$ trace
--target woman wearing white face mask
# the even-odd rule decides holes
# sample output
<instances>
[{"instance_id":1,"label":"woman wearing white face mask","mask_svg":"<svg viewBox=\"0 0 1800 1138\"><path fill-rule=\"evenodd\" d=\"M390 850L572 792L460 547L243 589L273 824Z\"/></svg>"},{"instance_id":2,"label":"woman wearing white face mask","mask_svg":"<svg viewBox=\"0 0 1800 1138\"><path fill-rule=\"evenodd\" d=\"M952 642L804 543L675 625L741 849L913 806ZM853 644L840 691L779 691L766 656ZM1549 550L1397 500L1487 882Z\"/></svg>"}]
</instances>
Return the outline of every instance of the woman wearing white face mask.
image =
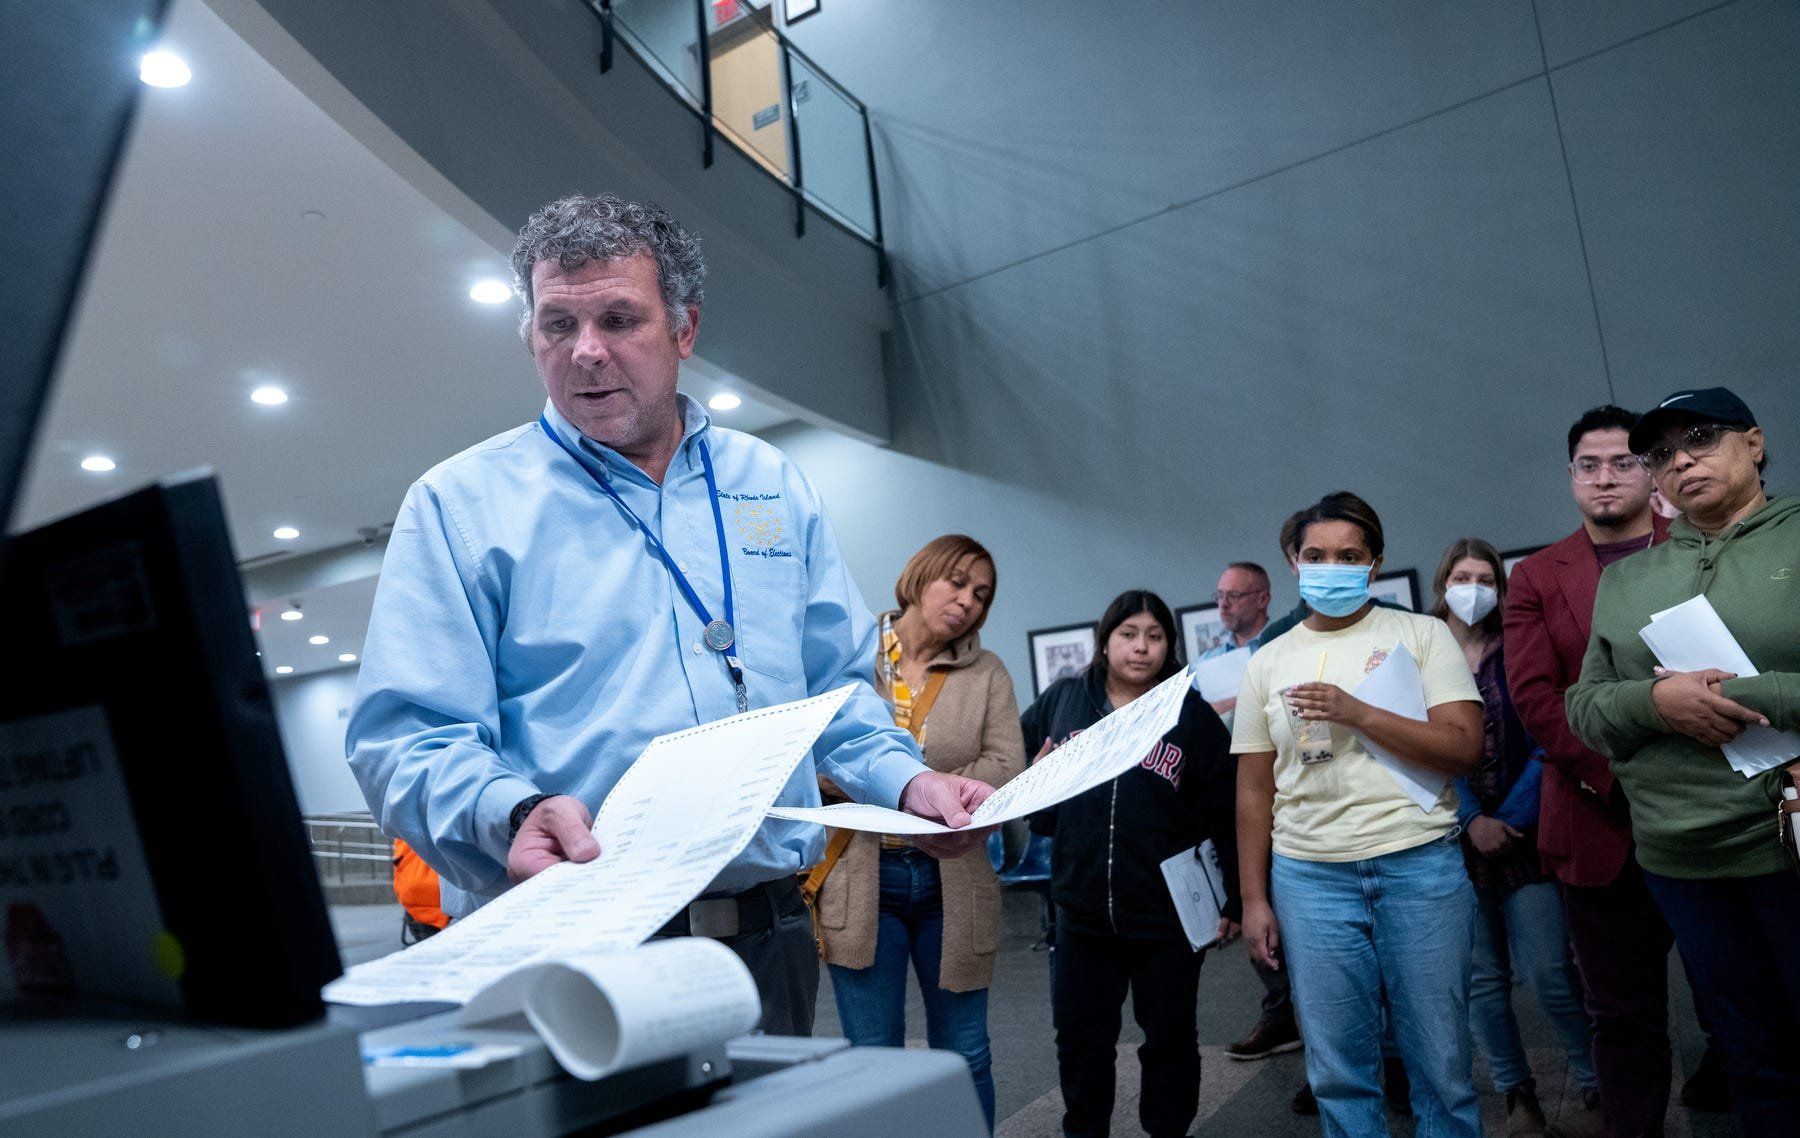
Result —
<instances>
[{"instance_id":1,"label":"woman wearing white face mask","mask_svg":"<svg viewBox=\"0 0 1800 1138\"><path fill-rule=\"evenodd\" d=\"M1517 716L1506 681L1500 608L1506 585L1502 559L1491 543L1466 537L1451 544L1440 560L1433 585L1440 599L1432 614L1446 622L1464 654L1483 700L1484 752L1476 772L1456 780L1466 869L1475 888L1477 913L1472 950L1469 1014L1473 1040L1486 1059L1496 1088L1507 1097L1509 1134L1541 1134L1546 1125L1509 997L1515 974L1531 988L1562 1043L1572 1073L1585 1093L1597 1089L1590 1038L1557 886L1539 863L1536 845L1540 751ZM1598 1112L1584 1112L1572 1129L1571 1133L1599 1133Z\"/></svg>"}]
</instances>

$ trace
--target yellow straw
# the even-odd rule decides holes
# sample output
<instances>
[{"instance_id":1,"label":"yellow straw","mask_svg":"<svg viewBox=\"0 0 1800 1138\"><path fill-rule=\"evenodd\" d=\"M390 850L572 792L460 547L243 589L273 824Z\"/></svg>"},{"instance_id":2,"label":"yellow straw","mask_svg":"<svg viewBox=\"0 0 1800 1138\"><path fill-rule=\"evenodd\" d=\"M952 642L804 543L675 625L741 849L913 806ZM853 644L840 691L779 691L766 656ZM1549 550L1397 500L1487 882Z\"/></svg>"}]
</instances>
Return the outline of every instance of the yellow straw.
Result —
<instances>
[{"instance_id":1,"label":"yellow straw","mask_svg":"<svg viewBox=\"0 0 1800 1138\"><path fill-rule=\"evenodd\" d=\"M1315 682L1322 681L1323 672L1326 664L1327 653L1322 651Z\"/></svg>"}]
</instances>

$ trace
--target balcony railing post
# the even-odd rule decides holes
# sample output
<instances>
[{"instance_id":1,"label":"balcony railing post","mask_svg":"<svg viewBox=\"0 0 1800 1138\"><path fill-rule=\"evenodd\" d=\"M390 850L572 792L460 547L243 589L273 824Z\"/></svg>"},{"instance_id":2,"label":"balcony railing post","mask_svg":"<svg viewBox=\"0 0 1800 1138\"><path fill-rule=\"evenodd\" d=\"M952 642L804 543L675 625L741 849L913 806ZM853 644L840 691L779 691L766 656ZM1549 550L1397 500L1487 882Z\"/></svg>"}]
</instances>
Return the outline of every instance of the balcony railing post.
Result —
<instances>
[{"instance_id":1,"label":"balcony railing post","mask_svg":"<svg viewBox=\"0 0 1800 1138\"><path fill-rule=\"evenodd\" d=\"M695 0L698 37L698 56L701 72L702 100L701 114L703 126L703 166L708 169L713 164L714 128L710 50L710 37L707 0Z\"/></svg>"},{"instance_id":2,"label":"balcony railing post","mask_svg":"<svg viewBox=\"0 0 1800 1138\"><path fill-rule=\"evenodd\" d=\"M874 240L877 250L878 287L886 289L889 282L889 270L885 247L881 207L872 134L867 107L863 105L860 110L863 128L873 221Z\"/></svg>"},{"instance_id":3,"label":"balcony railing post","mask_svg":"<svg viewBox=\"0 0 1800 1138\"><path fill-rule=\"evenodd\" d=\"M805 234L805 205L803 185L803 170L800 125L792 76L790 51L786 39L778 37L777 41L781 51L781 80L786 97L788 120L788 130L791 142L791 177L794 193L796 238L802 238Z\"/></svg>"},{"instance_id":4,"label":"balcony railing post","mask_svg":"<svg viewBox=\"0 0 1800 1138\"><path fill-rule=\"evenodd\" d=\"M601 0L600 7L601 37L601 49L599 59L599 69L602 74L608 73L613 65L614 28L611 0Z\"/></svg>"}]
</instances>

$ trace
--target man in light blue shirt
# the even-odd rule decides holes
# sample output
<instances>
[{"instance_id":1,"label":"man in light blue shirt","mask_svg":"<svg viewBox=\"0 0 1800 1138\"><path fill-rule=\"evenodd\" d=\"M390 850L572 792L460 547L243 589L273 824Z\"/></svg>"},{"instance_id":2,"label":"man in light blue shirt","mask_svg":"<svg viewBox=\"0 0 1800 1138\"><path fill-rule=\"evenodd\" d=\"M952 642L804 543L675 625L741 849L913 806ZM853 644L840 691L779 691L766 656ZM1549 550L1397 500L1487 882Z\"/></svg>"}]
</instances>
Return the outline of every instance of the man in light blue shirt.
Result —
<instances>
[{"instance_id":1,"label":"man in light blue shirt","mask_svg":"<svg viewBox=\"0 0 1800 1138\"><path fill-rule=\"evenodd\" d=\"M429 470L407 493L385 557L347 736L348 759L383 830L408 841L442 876L444 909L458 917L555 862L597 857L590 815L653 736L856 683L852 694L780 796L782 804L816 805L818 770L855 797L961 827L991 787L924 768L915 745L871 686L878 628L849 576L814 488L781 453L759 439L713 426L703 408L676 390L677 371L695 343L705 271L697 240L662 210L605 196L563 198L532 215L513 254L514 283L526 302L521 328L549 397L541 420L488 439ZM810 1035L819 964L795 876L822 856L819 826L765 819L750 845L664 933L717 936L744 957L763 995L765 1031ZM937 856L960 856L983 837L971 833L919 842Z\"/></svg>"},{"instance_id":2,"label":"man in light blue shirt","mask_svg":"<svg viewBox=\"0 0 1800 1138\"><path fill-rule=\"evenodd\" d=\"M1262 641L1262 633L1269 623L1268 610L1271 599L1270 581L1266 571L1253 561L1232 562L1221 575L1213 595L1218 613L1218 621L1226 633L1218 643L1200 654L1200 659L1212 659L1241 648L1257 649Z\"/></svg>"}]
</instances>

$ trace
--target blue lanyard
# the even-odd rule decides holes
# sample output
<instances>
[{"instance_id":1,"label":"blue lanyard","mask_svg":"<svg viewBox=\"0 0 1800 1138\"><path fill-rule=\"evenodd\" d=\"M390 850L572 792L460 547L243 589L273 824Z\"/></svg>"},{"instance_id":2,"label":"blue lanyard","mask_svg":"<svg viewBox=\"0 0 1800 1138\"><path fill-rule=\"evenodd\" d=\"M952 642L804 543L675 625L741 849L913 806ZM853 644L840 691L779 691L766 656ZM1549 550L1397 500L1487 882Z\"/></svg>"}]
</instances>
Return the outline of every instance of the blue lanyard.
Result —
<instances>
[{"instance_id":1,"label":"blue lanyard","mask_svg":"<svg viewBox=\"0 0 1800 1138\"><path fill-rule=\"evenodd\" d=\"M721 654L734 686L739 714L748 710L748 698L740 661L735 650L735 619L731 571L714 470L709 449L703 438L698 443L718 540L724 591L724 619L719 621L713 617L682 570L663 545L615 490L607 478L588 467L552 426L546 415L540 415L540 425L547 436L566 452L612 501L642 535L651 550L664 564L682 595L704 625L703 637L708 647Z\"/></svg>"}]
</instances>

